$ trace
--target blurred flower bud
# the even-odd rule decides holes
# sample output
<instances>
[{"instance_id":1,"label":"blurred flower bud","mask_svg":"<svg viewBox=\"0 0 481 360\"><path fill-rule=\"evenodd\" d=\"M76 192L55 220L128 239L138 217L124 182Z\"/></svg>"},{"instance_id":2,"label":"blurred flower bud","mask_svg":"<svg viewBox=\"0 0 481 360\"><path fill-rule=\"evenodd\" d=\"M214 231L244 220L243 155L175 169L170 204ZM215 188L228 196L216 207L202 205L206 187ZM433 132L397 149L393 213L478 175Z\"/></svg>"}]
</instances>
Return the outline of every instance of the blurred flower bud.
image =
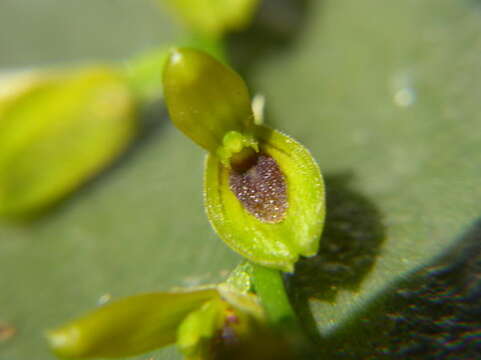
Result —
<instances>
[{"instance_id":1,"label":"blurred flower bud","mask_svg":"<svg viewBox=\"0 0 481 360\"><path fill-rule=\"evenodd\" d=\"M0 214L10 216L26 216L38 211L53 203L86 181L111 162L125 149L136 133L137 126L134 111L134 104L129 90L123 78L111 69L100 67L94 67L68 72L46 73L25 77L21 86L9 87L9 82L0 86L0 125Z\"/></svg>"}]
</instances>

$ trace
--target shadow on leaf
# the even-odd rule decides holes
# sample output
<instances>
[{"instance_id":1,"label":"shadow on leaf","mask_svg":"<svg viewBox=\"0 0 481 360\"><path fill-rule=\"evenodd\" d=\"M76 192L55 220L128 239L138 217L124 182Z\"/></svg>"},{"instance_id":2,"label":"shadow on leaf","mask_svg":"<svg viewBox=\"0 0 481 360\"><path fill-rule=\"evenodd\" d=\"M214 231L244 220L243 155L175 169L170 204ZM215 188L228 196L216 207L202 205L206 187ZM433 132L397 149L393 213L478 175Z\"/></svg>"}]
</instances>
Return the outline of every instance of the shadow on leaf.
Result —
<instances>
[{"instance_id":1,"label":"shadow on leaf","mask_svg":"<svg viewBox=\"0 0 481 360\"><path fill-rule=\"evenodd\" d=\"M319 252L315 257L301 259L297 264L294 275L290 276L287 282L292 301L308 331L315 340L319 340L316 325L309 308L309 299L313 298L323 301L334 302L339 289L356 290L375 263L385 236L385 230L380 212L371 201L354 189L352 185L353 177L349 172L325 176L325 180L327 204L325 226L321 239Z\"/></svg>"},{"instance_id":2,"label":"shadow on leaf","mask_svg":"<svg viewBox=\"0 0 481 360\"><path fill-rule=\"evenodd\" d=\"M325 226L321 240L318 254L314 257L301 259L297 264L295 274L291 279L291 285L300 291L307 297L314 297L321 300L334 301L337 292L341 287L355 291L363 279L372 267L378 254L385 235L381 215L375 206L365 197L351 187L352 177L349 173L325 177L327 204Z\"/></svg>"},{"instance_id":3,"label":"shadow on leaf","mask_svg":"<svg viewBox=\"0 0 481 360\"><path fill-rule=\"evenodd\" d=\"M481 268L481 219L465 234L440 258L395 284L383 294L379 296L365 309L351 318L346 324L320 342L320 350L325 358L336 359L479 359L481 352Z\"/></svg>"}]
</instances>

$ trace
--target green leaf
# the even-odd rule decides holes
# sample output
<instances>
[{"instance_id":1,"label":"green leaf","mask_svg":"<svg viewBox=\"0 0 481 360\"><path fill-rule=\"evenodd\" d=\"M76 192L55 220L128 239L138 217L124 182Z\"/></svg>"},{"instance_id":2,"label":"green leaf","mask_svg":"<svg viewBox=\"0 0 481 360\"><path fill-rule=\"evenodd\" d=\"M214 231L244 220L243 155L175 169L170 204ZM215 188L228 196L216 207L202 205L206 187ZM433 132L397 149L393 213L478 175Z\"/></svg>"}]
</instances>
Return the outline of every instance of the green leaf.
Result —
<instances>
[{"instance_id":1,"label":"green leaf","mask_svg":"<svg viewBox=\"0 0 481 360\"><path fill-rule=\"evenodd\" d=\"M226 0L222 1L212 0L167 0L173 11L177 12L186 25L197 31L211 36L218 37L229 31L244 29L250 22L256 9L259 0Z\"/></svg>"},{"instance_id":2,"label":"green leaf","mask_svg":"<svg viewBox=\"0 0 481 360\"><path fill-rule=\"evenodd\" d=\"M145 352L175 342L177 334L177 329L187 315L207 301L218 298L218 294L215 289L205 290L189 291L174 293L154 293L127 297L103 306L87 315L48 333L48 340L53 351L59 356L69 358L114 357L129 356Z\"/></svg>"},{"instance_id":3,"label":"green leaf","mask_svg":"<svg viewBox=\"0 0 481 360\"><path fill-rule=\"evenodd\" d=\"M0 214L11 216L24 216L40 210L58 200L92 177L117 157L131 141L136 133L136 124L133 101L123 79L115 72L107 68L94 67L70 72L35 75L15 91L10 91L0 99Z\"/></svg>"},{"instance_id":4,"label":"green leaf","mask_svg":"<svg viewBox=\"0 0 481 360\"><path fill-rule=\"evenodd\" d=\"M172 50L164 70L164 89L165 99L172 122L184 133L200 146L214 153L222 144L224 136L228 131L244 131L252 126L253 120L249 93L245 83L237 73L203 52L191 49L183 48Z\"/></svg>"},{"instance_id":5,"label":"green leaf","mask_svg":"<svg viewBox=\"0 0 481 360\"><path fill-rule=\"evenodd\" d=\"M282 133L263 126L257 126L253 135L259 141L260 153L274 159L285 179L287 199L279 201L280 193L264 194L263 186L270 187L269 182L261 183L253 187L257 201L252 204L245 200L239 201L243 196L234 190L231 170L224 166L216 156L209 154L206 161L205 184L205 205L210 222L220 237L234 250L253 262L291 272L295 263L300 255L311 256L316 254L319 246L319 239L324 219L324 188L319 169L309 152L301 145ZM248 182L259 177L265 180L264 172L271 172L269 168L264 169L259 159L246 173L245 178L247 182L240 185L241 190L250 186ZM259 203L267 203L262 208L256 207ZM281 205L287 207L280 212ZM275 206L271 209L270 200Z\"/></svg>"}]
</instances>

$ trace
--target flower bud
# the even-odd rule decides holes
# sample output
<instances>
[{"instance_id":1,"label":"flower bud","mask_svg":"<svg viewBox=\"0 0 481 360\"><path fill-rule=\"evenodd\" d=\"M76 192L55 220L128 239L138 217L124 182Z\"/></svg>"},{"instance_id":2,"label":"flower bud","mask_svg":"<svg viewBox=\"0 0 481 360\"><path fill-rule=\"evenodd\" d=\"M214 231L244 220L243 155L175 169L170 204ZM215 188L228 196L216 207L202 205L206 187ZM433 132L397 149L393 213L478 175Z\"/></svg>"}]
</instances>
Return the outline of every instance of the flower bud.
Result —
<instances>
[{"instance_id":1,"label":"flower bud","mask_svg":"<svg viewBox=\"0 0 481 360\"><path fill-rule=\"evenodd\" d=\"M136 119L134 113L134 103L129 90L123 78L112 69L101 67L93 67L80 70L38 74L24 80L21 86L12 87L10 91L0 91L0 214L15 217L29 215L40 210L56 201L89 179L114 159L131 141L136 133Z\"/></svg>"}]
</instances>

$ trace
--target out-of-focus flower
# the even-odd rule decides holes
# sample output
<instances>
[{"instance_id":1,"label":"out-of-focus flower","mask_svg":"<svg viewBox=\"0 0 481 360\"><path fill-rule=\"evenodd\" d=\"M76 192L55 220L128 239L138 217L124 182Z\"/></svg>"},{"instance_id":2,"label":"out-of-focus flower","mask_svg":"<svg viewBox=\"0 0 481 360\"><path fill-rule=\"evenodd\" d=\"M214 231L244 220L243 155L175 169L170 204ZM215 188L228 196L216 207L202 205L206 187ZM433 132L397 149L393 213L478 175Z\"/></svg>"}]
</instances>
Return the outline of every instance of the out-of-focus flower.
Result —
<instances>
[{"instance_id":1,"label":"out-of-focus flower","mask_svg":"<svg viewBox=\"0 0 481 360\"><path fill-rule=\"evenodd\" d=\"M123 76L111 68L98 66L78 70L35 73L1 83L0 90L0 215L15 217L25 217L37 212L50 205L86 181L111 162L121 153L136 135L137 129L134 100Z\"/></svg>"}]
</instances>

